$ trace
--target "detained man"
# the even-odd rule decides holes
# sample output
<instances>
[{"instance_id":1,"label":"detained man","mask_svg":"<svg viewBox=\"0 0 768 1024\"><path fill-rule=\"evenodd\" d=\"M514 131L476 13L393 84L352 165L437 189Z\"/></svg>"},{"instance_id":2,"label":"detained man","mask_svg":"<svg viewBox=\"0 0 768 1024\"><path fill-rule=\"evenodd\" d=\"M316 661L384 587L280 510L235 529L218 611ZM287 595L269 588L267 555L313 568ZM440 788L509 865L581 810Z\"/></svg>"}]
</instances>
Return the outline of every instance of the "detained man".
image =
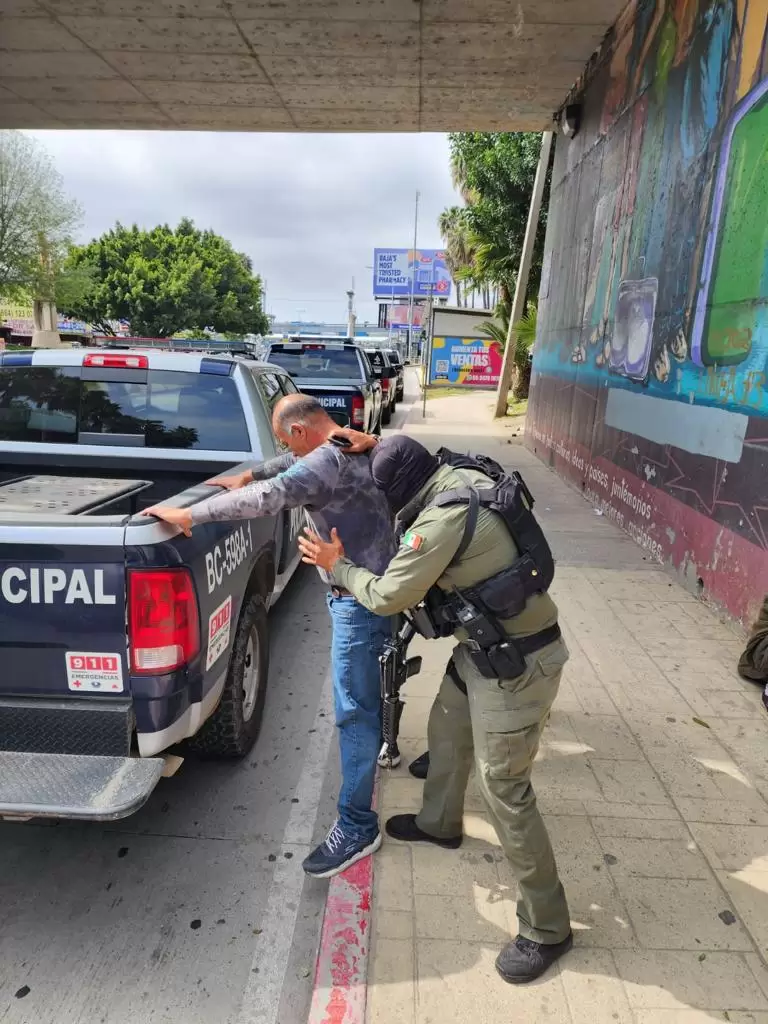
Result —
<instances>
[{"instance_id":1,"label":"detained man","mask_svg":"<svg viewBox=\"0 0 768 1024\"><path fill-rule=\"evenodd\" d=\"M287 509L303 507L316 534L329 539L333 528L343 531L350 554L372 572L383 573L396 550L388 501L373 481L367 456L346 456L329 438L340 430L314 397L300 394L283 397L274 407L273 430L291 451L239 475L212 481L228 488L228 492L184 509L155 506L143 512L178 526L188 535L195 525L216 521L275 516ZM391 619L370 612L328 574L320 570L321 577L330 585L327 600L332 623L331 660L336 723L339 735L342 780L338 803L338 817L323 842L303 862L305 873L320 878L331 877L379 848L381 841L378 819L371 805L381 736L381 712L378 656L391 632Z\"/></svg>"}]
</instances>

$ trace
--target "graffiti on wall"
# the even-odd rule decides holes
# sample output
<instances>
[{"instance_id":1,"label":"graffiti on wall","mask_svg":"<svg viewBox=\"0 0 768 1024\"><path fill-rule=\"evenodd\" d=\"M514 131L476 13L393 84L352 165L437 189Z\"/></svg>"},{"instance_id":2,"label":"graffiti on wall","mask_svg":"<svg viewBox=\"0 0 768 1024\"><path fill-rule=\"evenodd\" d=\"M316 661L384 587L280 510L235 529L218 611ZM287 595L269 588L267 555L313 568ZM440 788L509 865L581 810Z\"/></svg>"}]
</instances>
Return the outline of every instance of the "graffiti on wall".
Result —
<instances>
[{"instance_id":1,"label":"graffiti on wall","mask_svg":"<svg viewBox=\"0 0 768 1024\"><path fill-rule=\"evenodd\" d=\"M768 553L768 57L767 0L633 0L623 14L595 78L585 86L583 125L575 140L558 139L546 248L551 262L547 295L541 294L529 421L532 439L580 445L583 459L604 459L645 486L661 490L707 518L725 525ZM671 548L659 537L660 558Z\"/></svg>"}]
</instances>

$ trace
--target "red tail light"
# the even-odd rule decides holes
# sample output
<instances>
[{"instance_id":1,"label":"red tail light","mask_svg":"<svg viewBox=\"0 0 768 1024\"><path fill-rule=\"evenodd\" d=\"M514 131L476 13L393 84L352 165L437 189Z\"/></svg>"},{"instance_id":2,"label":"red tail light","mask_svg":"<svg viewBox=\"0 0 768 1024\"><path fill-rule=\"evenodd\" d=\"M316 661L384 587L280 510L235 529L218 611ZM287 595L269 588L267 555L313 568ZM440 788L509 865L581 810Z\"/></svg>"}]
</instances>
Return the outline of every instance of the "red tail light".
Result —
<instances>
[{"instance_id":1,"label":"red tail light","mask_svg":"<svg viewBox=\"0 0 768 1024\"><path fill-rule=\"evenodd\" d=\"M196 595L191 575L187 569L164 570L130 570L128 580L129 634L131 673L141 675L154 675L172 671L189 662L200 651L199 613Z\"/></svg>"},{"instance_id":2,"label":"red tail light","mask_svg":"<svg viewBox=\"0 0 768 1024\"><path fill-rule=\"evenodd\" d=\"M365 411L365 404L362 396L353 396L352 403L352 409L351 424L354 426L360 426L364 425Z\"/></svg>"},{"instance_id":3,"label":"red tail light","mask_svg":"<svg viewBox=\"0 0 768 1024\"><path fill-rule=\"evenodd\" d=\"M84 367L114 368L123 369L148 369L149 364L148 357L144 355L100 354L89 353L84 356L83 363Z\"/></svg>"},{"instance_id":4,"label":"red tail light","mask_svg":"<svg viewBox=\"0 0 768 1024\"><path fill-rule=\"evenodd\" d=\"M381 383L382 387L382 392L387 395L390 388L391 380L389 379L382 379Z\"/></svg>"}]
</instances>

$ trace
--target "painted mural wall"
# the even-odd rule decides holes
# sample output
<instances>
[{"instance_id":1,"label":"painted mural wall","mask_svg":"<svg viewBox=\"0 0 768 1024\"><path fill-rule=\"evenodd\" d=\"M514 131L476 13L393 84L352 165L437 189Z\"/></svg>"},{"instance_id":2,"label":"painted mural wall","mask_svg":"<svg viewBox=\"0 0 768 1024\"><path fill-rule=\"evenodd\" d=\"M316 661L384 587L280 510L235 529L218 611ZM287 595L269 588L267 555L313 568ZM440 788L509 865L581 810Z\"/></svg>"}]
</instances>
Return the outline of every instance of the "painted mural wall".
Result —
<instances>
[{"instance_id":1,"label":"painted mural wall","mask_svg":"<svg viewBox=\"0 0 768 1024\"><path fill-rule=\"evenodd\" d=\"M746 622L754 615L768 583L768 0L635 0L625 12L583 86L583 124L573 141L558 135L540 300L526 441L544 459L581 485L588 498L634 537L654 559L676 566L696 588Z\"/></svg>"}]
</instances>

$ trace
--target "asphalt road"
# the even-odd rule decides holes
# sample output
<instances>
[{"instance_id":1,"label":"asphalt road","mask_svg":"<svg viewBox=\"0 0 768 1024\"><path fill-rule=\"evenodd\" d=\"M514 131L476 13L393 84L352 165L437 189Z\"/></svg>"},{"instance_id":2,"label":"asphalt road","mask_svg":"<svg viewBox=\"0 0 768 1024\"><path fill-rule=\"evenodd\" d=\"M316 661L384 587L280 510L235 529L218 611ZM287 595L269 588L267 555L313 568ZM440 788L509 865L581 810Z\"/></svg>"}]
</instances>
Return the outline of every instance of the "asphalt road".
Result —
<instances>
[{"instance_id":1,"label":"asphalt road","mask_svg":"<svg viewBox=\"0 0 768 1024\"><path fill-rule=\"evenodd\" d=\"M233 765L186 761L174 778L162 780L146 806L137 815L110 825L0 823L0 1023L17 1024L306 1024L327 884L304 877L300 862L333 821L338 772L328 672L330 632L323 587L314 571L302 565L271 615L271 668L263 731L249 758ZM392 428L399 429L416 394L410 394L393 419Z\"/></svg>"}]
</instances>

